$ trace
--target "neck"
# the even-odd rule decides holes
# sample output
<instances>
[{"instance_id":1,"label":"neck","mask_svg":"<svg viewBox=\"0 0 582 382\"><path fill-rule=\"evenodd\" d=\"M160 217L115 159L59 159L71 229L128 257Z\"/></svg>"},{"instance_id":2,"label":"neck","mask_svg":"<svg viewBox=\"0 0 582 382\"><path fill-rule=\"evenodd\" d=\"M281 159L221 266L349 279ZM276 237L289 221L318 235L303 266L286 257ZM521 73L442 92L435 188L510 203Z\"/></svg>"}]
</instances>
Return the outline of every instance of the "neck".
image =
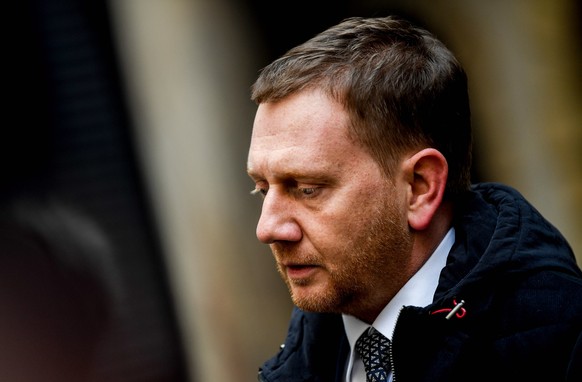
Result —
<instances>
[{"instance_id":1,"label":"neck","mask_svg":"<svg viewBox=\"0 0 582 382\"><path fill-rule=\"evenodd\" d=\"M414 240L411 257L411 276L421 268L441 242L451 227L453 219L453 209L451 201L443 201L443 202L435 214L431 223L428 228L422 231L415 231Z\"/></svg>"}]
</instances>

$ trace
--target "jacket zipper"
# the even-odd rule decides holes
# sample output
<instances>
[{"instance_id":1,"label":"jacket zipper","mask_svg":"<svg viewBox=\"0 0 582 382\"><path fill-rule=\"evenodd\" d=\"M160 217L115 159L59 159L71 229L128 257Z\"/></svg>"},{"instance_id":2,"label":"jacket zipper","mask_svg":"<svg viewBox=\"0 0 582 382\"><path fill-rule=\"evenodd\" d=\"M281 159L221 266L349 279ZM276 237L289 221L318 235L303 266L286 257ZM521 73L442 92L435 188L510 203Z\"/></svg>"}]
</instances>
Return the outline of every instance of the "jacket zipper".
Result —
<instances>
[{"instance_id":1,"label":"jacket zipper","mask_svg":"<svg viewBox=\"0 0 582 382\"><path fill-rule=\"evenodd\" d=\"M395 330L400 316L402 311L404 308L403 306L399 311L397 316L392 334L391 338L393 339L389 342L389 362L392 373L392 382L396 382L396 377L394 360L393 355L393 343Z\"/></svg>"}]
</instances>

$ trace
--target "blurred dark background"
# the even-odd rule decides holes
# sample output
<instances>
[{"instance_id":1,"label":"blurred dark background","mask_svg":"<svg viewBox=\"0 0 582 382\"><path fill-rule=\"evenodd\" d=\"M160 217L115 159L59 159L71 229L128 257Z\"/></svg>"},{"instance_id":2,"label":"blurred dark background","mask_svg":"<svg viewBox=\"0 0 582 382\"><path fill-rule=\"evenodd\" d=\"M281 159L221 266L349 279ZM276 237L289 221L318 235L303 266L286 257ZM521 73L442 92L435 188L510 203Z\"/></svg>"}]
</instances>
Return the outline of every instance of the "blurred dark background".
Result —
<instances>
[{"instance_id":1,"label":"blurred dark background","mask_svg":"<svg viewBox=\"0 0 582 382\"><path fill-rule=\"evenodd\" d=\"M248 100L250 86L259 69L287 50L346 17L400 14L435 32L458 55L469 73L477 141L474 180L504 181L518 188L561 228L579 255L582 246L577 234L582 226L581 112L582 5L575 0L487 3L477 1L365 0L272 2L267 0L215 1L176 0L21 0L4 4L4 63L4 135L0 141L0 205L7 207L31 200L40 209L63 206L90 221L108 243L116 272L107 272L104 288L117 307L95 357L93 381L199 381L254 380L259 362L275 353L285 334L291 302L274 269L268 249L255 242L254 229L260 205L246 195L251 186L245 175L245 159L255 107ZM51 243L74 231L49 232Z\"/></svg>"},{"instance_id":2,"label":"blurred dark background","mask_svg":"<svg viewBox=\"0 0 582 382\"><path fill-rule=\"evenodd\" d=\"M159 240L139 166L136 161L132 132L133 126L128 112L112 35L107 3L101 1L50 0L23 0L5 4L3 14L9 28L4 37L4 62L8 64L3 73L5 85L3 136L0 140L0 195L3 204L34 202L38 208L48 208L57 202L91 219L110 241L119 271L118 281L123 285L122 305L97 365L96 374L101 381L187 381L181 340L174 315L173 300L169 291ZM54 237L58 241L67 241L70 237ZM53 226L59 222L46 222ZM72 231L62 235L75 235Z\"/></svg>"}]
</instances>

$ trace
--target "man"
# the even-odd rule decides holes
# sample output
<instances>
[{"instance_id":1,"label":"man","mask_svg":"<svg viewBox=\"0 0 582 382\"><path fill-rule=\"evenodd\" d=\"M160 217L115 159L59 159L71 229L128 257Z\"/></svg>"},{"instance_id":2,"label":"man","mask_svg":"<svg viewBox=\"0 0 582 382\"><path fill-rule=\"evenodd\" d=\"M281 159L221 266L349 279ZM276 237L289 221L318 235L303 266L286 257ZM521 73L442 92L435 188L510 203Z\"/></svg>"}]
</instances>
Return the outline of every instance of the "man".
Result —
<instances>
[{"instance_id":1,"label":"man","mask_svg":"<svg viewBox=\"0 0 582 382\"><path fill-rule=\"evenodd\" d=\"M565 238L513 189L499 184L470 185L471 143L470 113L465 72L450 51L430 33L399 18L348 19L295 48L263 69L252 89L252 98L258 105L248 158L248 172L264 200L256 234L260 241L270 245L280 272L295 305L287 338L279 353L260 367L259 380L264 381L541 381L580 381L582 365L582 273Z\"/></svg>"}]
</instances>

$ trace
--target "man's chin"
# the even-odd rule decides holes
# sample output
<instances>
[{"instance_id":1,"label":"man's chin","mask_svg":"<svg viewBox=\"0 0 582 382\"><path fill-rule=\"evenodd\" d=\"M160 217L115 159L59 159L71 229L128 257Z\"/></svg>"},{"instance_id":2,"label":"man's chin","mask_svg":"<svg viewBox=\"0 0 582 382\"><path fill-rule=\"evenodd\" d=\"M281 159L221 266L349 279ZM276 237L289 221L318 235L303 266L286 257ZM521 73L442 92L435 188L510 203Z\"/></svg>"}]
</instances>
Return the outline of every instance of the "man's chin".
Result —
<instances>
[{"instance_id":1,"label":"man's chin","mask_svg":"<svg viewBox=\"0 0 582 382\"><path fill-rule=\"evenodd\" d=\"M324 288L313 286L304 286L292 285L290 289L291 291L291 297L294 304L302 310L314 312L337 312L337 305L335 302L334 296L330 295Z\"/></svg>"}]
</instances>

